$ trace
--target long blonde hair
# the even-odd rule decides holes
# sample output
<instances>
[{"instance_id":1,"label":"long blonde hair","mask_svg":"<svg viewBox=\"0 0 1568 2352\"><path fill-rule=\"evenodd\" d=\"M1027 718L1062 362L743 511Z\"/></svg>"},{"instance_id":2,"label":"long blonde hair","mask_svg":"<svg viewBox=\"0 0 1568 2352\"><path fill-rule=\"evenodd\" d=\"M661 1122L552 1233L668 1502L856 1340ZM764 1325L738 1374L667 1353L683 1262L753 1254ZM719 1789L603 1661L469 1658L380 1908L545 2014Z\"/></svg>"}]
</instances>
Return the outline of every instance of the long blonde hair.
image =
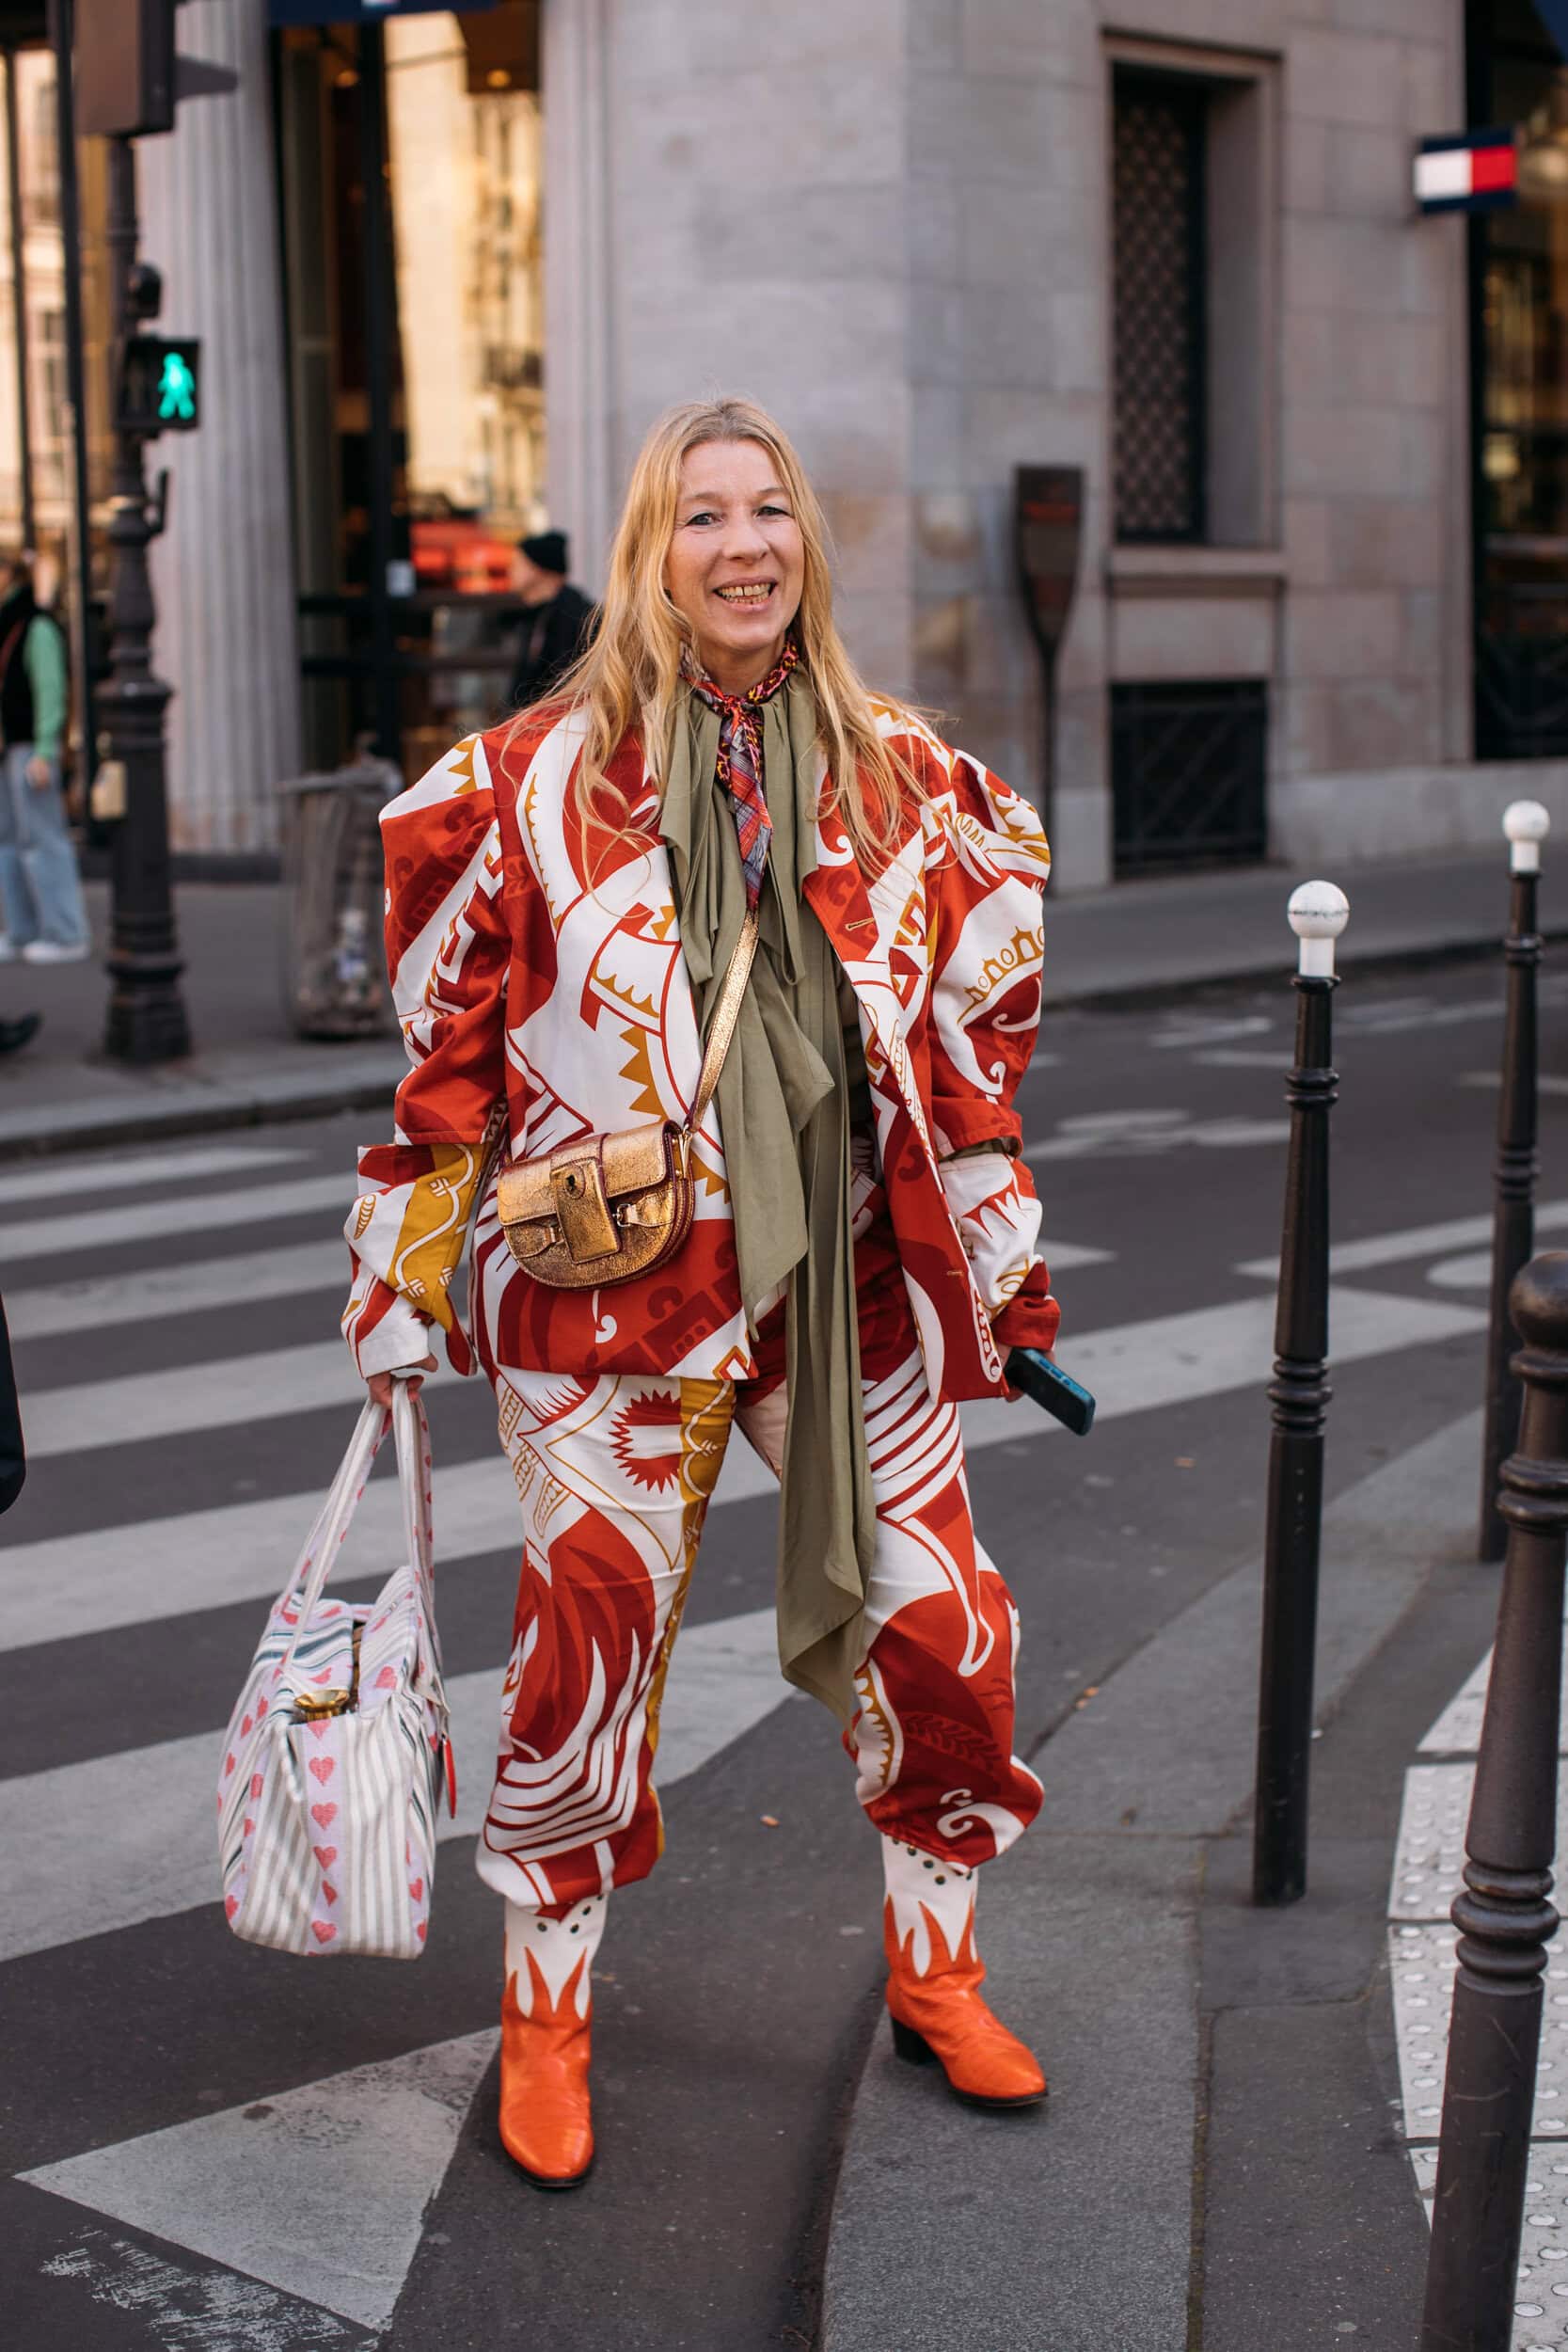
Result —
<instances>
[{"instance_id":1,"label":"long blonde hair","mask_svg":"<svg viewBox=\"0 0 1568 2352\"><path fill-rule=\"evenodd\" d=\"M655 422L636 461L611 550L600 623L592 644L547 696L547 706L587 713L587 734L572 787L572 805L585 834L592 826L622 830L630 803L608 780L609 764L629 731L639 730L648 763L662 791L676 719L682 653L691 635L664 585L664 566L674 526L682 465L693 449L716 441L753 441L768 452L790 498L805 554L802 592L793 628L803 669L814 691L835 806L858 855L878 866L897 834L901 811L922 789L905 761L892 755L878 731L869 693L848 657L833 620L825 516L797 454L777 422L749 398L730 397L678 405Z\"/></svg>"}]
</instances>

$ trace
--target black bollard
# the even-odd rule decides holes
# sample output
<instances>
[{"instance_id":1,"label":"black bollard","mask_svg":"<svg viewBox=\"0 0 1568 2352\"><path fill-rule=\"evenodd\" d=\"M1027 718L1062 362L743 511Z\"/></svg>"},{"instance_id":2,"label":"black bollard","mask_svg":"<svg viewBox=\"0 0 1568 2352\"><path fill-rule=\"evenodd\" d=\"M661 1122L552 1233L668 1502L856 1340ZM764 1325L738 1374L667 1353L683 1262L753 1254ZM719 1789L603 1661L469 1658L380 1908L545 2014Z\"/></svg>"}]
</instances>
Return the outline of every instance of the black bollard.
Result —
<instances>
[{"instance_id":1,"label":"black bollard","mask_svg":"<svg viewBox=\"0 0 1568 2352\"><path fill-rule=\"evenodd\" d=\"M1525 1395L1518 1450L1502 1467L1500 1510L1509 1531L1496 1643L1466 1839L1465 1887L1451 1908L1460 1935L1420 2352L1509 2352L1526 2193L1547 1945L1559 1917L1549 1899L1555 1846L1565 1545L1568 1540L1568 1252L1551 1251L1533 1259L1516 1279L1507 1304L1526 1344L1513 1361Z\"/></svg>"},{"instance_id":2,"label":"black bollard","mask_svg":"<svg viewBox=\"0 0 1568 2352\"><path fill-rule=\"evenodd\" d=\"M1483 1452L1478 1554L1484 1563L1503 1558L1508 1532L1497 1506L1500 1465L1512 1449L1519 1428L1520 1389L1511 1364L1516 1338L1507 1310L1513 1283L1533 1249L1533 1198L1537 1173L1537 974L1543 947L1537 930L1537 892L1541 844L1550 828L1547 811L1536 801L1512 803L1502 825L1511 845L1511 917L1506 942L1507 1008L1498 1110Z\"/></svg>"},{"instance_id":3,"label":"black bollard","mask_svg":"<svg viewBox=\"0 0 1568 2352\"><path fill-rule=\"evenodd\" d=\"M1257 1904L1280 1905L1298 1900L1306 1891L1308 1779L1317 1615L1324 1421L1331 1392L1326 1376L1328 1305L1328 1117L1338 1083L1331 1062L1331 997L1335 986L1334 942L1349 916L1345 896L1330 883L1313 882L1299 887L1290 900L1290 919L1299 940L1296 1060L1286 1089L1291 1115L1275 1328L1267 1513L1252 1896Z\"/></svg>"}]
</instances>

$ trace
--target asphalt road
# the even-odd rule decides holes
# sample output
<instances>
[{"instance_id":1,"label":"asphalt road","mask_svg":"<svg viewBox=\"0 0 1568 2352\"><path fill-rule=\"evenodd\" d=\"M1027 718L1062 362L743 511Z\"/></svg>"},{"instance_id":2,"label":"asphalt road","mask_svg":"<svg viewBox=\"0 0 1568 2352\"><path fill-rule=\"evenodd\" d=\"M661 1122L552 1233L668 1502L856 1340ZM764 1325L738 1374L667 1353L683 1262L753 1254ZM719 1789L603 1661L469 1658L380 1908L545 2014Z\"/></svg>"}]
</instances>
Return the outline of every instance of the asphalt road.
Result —
<instances>
[{"instance_id":1,"label":"asphalt road","mask_svg":"<svg viewBox=\"0 0 1568 2352\"><path fill-rule=\"evenodd\" d=\"M0 2280L29 2352L310 2352L326 2345L718 2352L813 2344L836 2159L880 1985L877 1859L829 1720L768 1672L773 1505L747 1486L714 1505L672 1679L665 1775L668 1853L653 1879L613 1901L595 1996L599 2166L580 2195L549 2201L522 2188L498 2148L492 2043L499 1990L499 1918L458 1836L444 1846L429 1949L418 1967L310 1966L240 1945L226 1932L206 1846L220 1734L265 1613L352 1425L353 1382L330 1359L341 1279L331 1247L369 1122L359 1118L173 1143L98 1168L78 1158L0 1170L0 1270L38 1460L1 1536L0 1812ZM1044 1430L1025 1403L976 1425L969 1464L977 1521L1022 1611L1019 1743L1051 1788L1051 1737L1083 1696L1259 1546L1266 1446L1267 1262L1277 1247L1292 1005L1289 987L1206 992L1163 1009L1054 1014L1021 1099L1064 1311L1060 1360L1102 1386L1110 1408L1085 1445ZM1478 1401L1481 1234L1422 1238L1425 1228L1487 1216L1502 982L1487 966L1348 983L1337 999L1336 1243L1402 1235L1358 1275L1354 1357L1337 1369L1327 1470L1331 1496ZM479 1724L508 1639L515 1557L484 1390L443 1376L432 1389L441 1625L449 1676L472 1678ZM1563 1200L1564 1092L1543 1097L1544 1203ZM1562 1051L1568 987L1546 980L1544 1066ZM374 1553L350 1556L345 1592L374 1590ZM459 1761L470 1797L484 1772L483 1737Z\"/></svg>"}]
</instances>

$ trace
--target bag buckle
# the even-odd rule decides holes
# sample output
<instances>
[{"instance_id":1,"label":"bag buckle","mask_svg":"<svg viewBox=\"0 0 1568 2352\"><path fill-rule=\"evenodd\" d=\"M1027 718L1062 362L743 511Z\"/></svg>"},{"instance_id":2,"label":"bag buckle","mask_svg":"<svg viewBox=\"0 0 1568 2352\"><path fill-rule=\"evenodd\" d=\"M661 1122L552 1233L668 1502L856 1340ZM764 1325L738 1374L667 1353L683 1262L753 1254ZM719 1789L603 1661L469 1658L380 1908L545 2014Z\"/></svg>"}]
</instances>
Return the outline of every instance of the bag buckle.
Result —
<instances>
[{"instance_id":1,"label":"bag buckle","mask_svg":"<svg viewBox=\"0 0 1568 2352\"><path fill-rule=\"evenodd\" d=\"M595 1156L551 1166L550 1179L556 1212L567 1251L575 1264L617 1253L621 1246L605 1190L601 1168Z\"/></svg>"}]
</instances>

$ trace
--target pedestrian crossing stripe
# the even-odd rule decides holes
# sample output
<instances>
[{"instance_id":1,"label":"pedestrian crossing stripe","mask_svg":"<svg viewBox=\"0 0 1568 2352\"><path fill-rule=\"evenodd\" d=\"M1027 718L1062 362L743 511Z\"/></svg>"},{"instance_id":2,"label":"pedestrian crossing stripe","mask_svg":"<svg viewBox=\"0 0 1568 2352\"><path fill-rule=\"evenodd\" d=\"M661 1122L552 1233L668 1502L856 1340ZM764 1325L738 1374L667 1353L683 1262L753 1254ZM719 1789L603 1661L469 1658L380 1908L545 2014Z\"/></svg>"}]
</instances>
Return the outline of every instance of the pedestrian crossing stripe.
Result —
<instances>
[{"instance_id":1,"label":"pedestrian crossing stripe","mask_svg":"<svg viewBox=\"0 0 1568 2352\"><path fill-rule=\"evenodd\" d=\"M220 1727L6 1781L7 1804L0 1820L0 1879L8 1892L0 1916L0 1963L217 1901L218 1869L211 1801L222 1738ZM657 1782L668 1790L740 1739L792 1695L778 1668L775 1613L771 1606L684 1628L662 1705ZM437 1816L438 1840L476 1836L482 1826L498 1744L503 1667L450 1677L446 1684L457 1765L458 1810Z\"/></svg>"},{"instance_id":2,"label":"pedestrian crossing stripe","mask_svg":"<svg viewBox=\"0 0 1568 2352\"><path fill-rule=\"evenodd\" d=\"M37 1200L57 1200L63 1192L89 1198L108 1189L117 1198L125 1191L157 1184L167 1185L298 1163L308 1155L299 1151L277 1146L225 1145L178 1151L72 1160L67 1174L55 1163L0 1172L0 1206L12 1207Z\"/></svg>"},{"instance_id":3,"label":"pedestrian crossing stripe","mask_svg":"<svg viewBox=\"0 0 1568 2352\"><path fill-rule=\"evenodd\" d=\"M27 2184L95 2210L372 2329L388 2322L418 2248L424 2210L440 2186L473 2095L499 2042L498 2031L485 2030L416 2050L35 2169L20 2176Z\"/></svg>"},{"instance_id":4,"label":"pedestrian crossing stripe","mask_svg":"<svg viewBox=\"0 0 1568 2352\"><path fill-rule=\"evenodd\" d=\"M303 1493L14 1545L7 1551L8 1603L0 1617L0 1650L205 1611L274 1593L320 1498ZM1275 1300L1262 1296L1082 1334L1064 1352L1069 1368L1097 1395L1099 1422L1266 1383L1273 1357ZM1338 1366L1481 1330L1486 1315L1466 1303L1336 1287L1330 1296L1332 1357ZM438 1559L446 1563L519 1543L520 1528L511 1469L499 1454L436 1470L435 1511ZM247 1383L245 1357L159 1375L166 1408L181 1415L166 1434L231 1425L230 1395ZM986 1400L963 1410L965 1449L971 1455L995 1443L1051 1438L1059 1425L1020 1405ZM349 1543L357 1549L369 1538L384 1559L395 1546L397 1502L391 1482L376 1478L367 1492ZM743 1442L729 1445L713 1506L775 1491L774 1476ZM82 1417L82 1391L64 1390L26 1400L49 1428L76 1413L85 1445L106 1443L115 1400L101 1395L99 1418ZM354 1402L347 1356L334 1344L286 1353L287 1363L317 1365L326 1403L341 1393L346 1417ZM101 1384L118 1395L139 1382Z\"/></svg>"}]
</instances>

